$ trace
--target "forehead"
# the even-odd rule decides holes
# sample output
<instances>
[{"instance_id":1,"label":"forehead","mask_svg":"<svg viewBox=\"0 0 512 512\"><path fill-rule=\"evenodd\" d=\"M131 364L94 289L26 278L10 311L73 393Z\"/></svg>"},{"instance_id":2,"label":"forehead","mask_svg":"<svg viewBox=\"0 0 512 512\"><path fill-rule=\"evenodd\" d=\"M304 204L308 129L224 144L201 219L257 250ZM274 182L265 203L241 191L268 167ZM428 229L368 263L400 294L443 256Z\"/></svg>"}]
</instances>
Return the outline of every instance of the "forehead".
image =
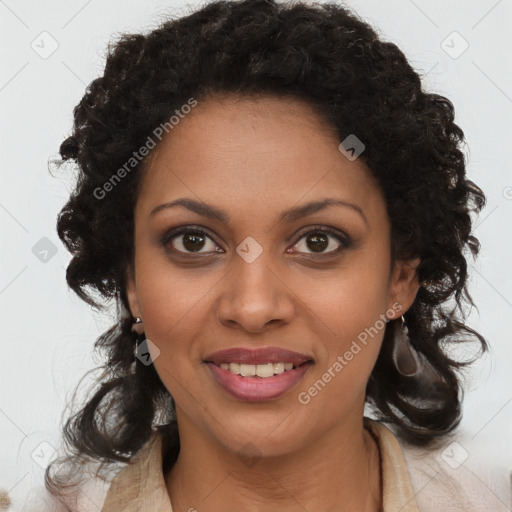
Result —
<instances>
[{"instance_id":1,"label":"forehead","mask_svg":"<svg viewBox=\"0 0 512 512\"><path fill-rule=\"evenodd\" d=\"M254 212L284 208L301 202L329 196L375 206L376 210L384 206L380 191L369 171L360 159L349 161L338 149L339 141L334 128L326 123L311 105L297 99L269 97L248 97L220 96L201 101L173 127L153 151L148 162L139 196L138 208L146 213L157 205L184 196L191 197L214 204L227 205L224 209L246 207Z\"/></svg>"}]
</instances>

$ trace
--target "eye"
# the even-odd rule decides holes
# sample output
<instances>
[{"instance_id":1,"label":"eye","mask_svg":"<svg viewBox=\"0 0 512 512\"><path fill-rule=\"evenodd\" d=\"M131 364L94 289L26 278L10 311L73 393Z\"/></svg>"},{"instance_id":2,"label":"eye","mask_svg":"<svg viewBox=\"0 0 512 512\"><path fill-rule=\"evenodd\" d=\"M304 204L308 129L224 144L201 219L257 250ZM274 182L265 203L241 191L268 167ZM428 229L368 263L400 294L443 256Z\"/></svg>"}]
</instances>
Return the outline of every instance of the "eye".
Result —
<instances>
[{"instance_id":1,"label":"eye","mask_svg":"<svg viewBox=\"0 0 512 512\"><path fill-rule=\"evenodd\" d=\"M346 235L334 229L327 227L317 226L301 235L298 243L296 243L294 247L298 247L300 250L292 252L303 252L310 250L313 252L307 253L315 257L328 256L339 253L350 246L350 240ZM300 241L304 239L304 243ZM335 242L331 242L333 238Z\"/></svg>"},{"instance_id":2,"label":"eye","mask_svg":"<svg viewBox=\"0 0 512 512\"><path fill-rule=\"evenodd\" d=\"M175 252L187 254L200 253L223 252L208 234L206 231L198 227L187 227L174 229L165 234L162 240L162 245L170 252ZM207 244L209 240L211 244Z\"/></svg>"}]
</instances>

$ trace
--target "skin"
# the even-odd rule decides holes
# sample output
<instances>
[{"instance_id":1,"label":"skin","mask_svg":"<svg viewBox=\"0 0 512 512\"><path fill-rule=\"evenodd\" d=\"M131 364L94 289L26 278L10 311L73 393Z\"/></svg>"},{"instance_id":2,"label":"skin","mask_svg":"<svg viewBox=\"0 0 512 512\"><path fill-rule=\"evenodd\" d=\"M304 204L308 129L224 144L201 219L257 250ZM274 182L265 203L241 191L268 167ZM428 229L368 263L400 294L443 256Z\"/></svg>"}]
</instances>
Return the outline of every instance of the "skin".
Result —
<instances>
[{"instance_id":1,"label":"skin","mask_svg":"<svg viewBox=\"0 0 512 512\"><path fill-rule=\"evenodd\" d=\"M376 323L382 314L401 315L411 306L419 287L415 269L420 261L392 261L390 253L390 222L381 190L360 158L350 162L338 149L339 139L309 105L296 99L220 96L200 102L151 153L135 209L135 268L128 269L127 291L132 315L142 317L144 333L161 350L154 363L159 376L175 400L181 444L179 459L165 478L174 511L226 511L380 510L382 490L378 446L363 426L365 388L381 346L384 328L306 405L299 403L298 394L309 389L349 348L360 333ZM297 387L276 399L260 402L244 402L229 395L216 383L202 359L215 350L239 347L279 346L310 355L315 362ZM150 212L157 206L184 197L205 202L225 211L230 220L226 223L178 207L163 209L151 217ZM361 209L362 214L352 207L331 206L298 220L278 221L283 210L328 197L340 199ZM159 239L173 227L202 225L210 233L191 258L181 233L164 247ZM329 245L316 253L306 234L316 225L331 226L352 240L347 248L333 236L328 234ZM235 250L250 235L263 250L256 260L248 264ZM314 260L313 255L330 253L322 259Z\"/></svg>"}]
</instances>

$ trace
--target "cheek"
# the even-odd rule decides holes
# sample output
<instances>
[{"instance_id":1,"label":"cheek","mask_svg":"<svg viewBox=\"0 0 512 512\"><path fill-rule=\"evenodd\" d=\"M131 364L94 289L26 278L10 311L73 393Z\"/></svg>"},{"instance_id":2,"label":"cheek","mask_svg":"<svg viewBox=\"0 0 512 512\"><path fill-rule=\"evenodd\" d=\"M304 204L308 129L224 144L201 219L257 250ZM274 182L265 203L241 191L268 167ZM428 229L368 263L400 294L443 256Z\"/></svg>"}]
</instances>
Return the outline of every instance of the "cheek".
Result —
<instances>
[{"instance_id":1,"label":"cheek","mask_svg":"<svg viewBox=\"0 0 512 512\"><path fill-rule=\"evenodd\" d=\"M324 329L324 335L319 337L319 358L313 372L298 392L298 401L308 409L311 414L323 415L323 417L338 418L342 411L349 411L364 401L367 383L380 350L386 326L384 301L379 299L366 288L354 287L353 292L348 298L342 294L319 310L328 325L329 329Z\"/></svg>"},{"instance_id":2,"label":"cheek","mask_svg":"<svg viewBox=\"0 0 512 512\"><path fill-rule=\"evenodd\" d=\"M181 270L174 267L168 262L161 263L154 258L146 265L142 260L139 271L138 294L143 308L144 320L146 324L151 326L151 333L156 340L164 341L175 331L194 327L195 323L192 319L197 316L204 307L205 298L215 282L209 283L208 275L204 275L188 270Z\"/></svg>"},{"instance_id":3,"label":"cheek","mask_svg":"<svg viewBox=\"0 0 512 512\"><path fill-rule=\"evenodd\" d=\"M212 314L209 308L208 294L215 285L216 280L208 277L207 275L174 268L168 263L162 265L154 261L146 265L141 261L138 284L138 295L143 308L142 315L146 325L145 336L158 347L159 353L155 360L155 369L171 394L180 394L180 385L187 387L188 381L193 379L197 368L201 365L200 340L204 333L205 319L210 318Z\"/></svg>"},{"instance_id":4,"label":"cheek","mask_svg":"<svg viewBox=\"0 0 512 512\"><path fill-rule=\"evenodd\" d=\"M300 295L307 298L305 302L312 313L312 317L320 319L322 327L318 337L319 343L318 352L320 365L316 368L314 379L320 378L323 383L328 382L330 391L325 392L325 399L329 399L331 392L334 400L350 400L354 395L364 391L369 376L379 353L386 326L386 314L388 306L388 285L390 260L382 249L377 246L359 254L341 269L317 278L307 294L305 288L299 291Z\"/></svg>"},{"instance_id":5,"label":"cheek","mask_svg":"<svg viewBox=\"0 0 512 512\"><path fill-rule=\"evenodd\" d=\"M154 360L155 369L166 388L177 403L191 414L201 401L202 389L196 375L201 368L200 339L204 334L203 329L206 312L205 288L174 274L172 277L148 278L141 295L144 306L144 320L148 327L145 334L158 348L158 355Z\"/></svg>"},{"instance_id":6,"label":"cheek","mask_svg":"<svg viewBox=\"0 0 512 512\"><path fill-rule=\"evenodd\" d=\"M314 278L297 280L294 290L314 313L324 326L326 331L334 340L339 339L340 349L348 340L356 338L361 331L374 325L381 315L385 315L388 307L389 283L389 271L390 259L385 257L385 252L377 245L353 254L339 268L329 272L317 274Z\"/></svg>"}]
</instances>

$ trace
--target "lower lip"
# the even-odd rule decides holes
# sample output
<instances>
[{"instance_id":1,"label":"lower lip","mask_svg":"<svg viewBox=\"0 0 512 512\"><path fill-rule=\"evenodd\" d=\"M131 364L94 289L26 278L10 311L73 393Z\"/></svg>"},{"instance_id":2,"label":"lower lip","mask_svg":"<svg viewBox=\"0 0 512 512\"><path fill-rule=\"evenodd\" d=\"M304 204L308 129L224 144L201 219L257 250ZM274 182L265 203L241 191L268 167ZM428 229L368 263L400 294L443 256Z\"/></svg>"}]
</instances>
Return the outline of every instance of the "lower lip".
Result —
<instances>
[{"instance_id":1,"label":"lower lip","mask_svg":"<svg viewBox=\"0 0 512 512\"><path fill-rule=\"evenodd\" d=\"M242 377L220 367L210 361L207 365L219 385L226 391L236 398L241 400L254 402L267 400L279 397L294 388L297 384L304 376L312 364L311 362L307 362L292 370L289 370L269 378L249 377Z\"/></svg>"}]
</instances>

